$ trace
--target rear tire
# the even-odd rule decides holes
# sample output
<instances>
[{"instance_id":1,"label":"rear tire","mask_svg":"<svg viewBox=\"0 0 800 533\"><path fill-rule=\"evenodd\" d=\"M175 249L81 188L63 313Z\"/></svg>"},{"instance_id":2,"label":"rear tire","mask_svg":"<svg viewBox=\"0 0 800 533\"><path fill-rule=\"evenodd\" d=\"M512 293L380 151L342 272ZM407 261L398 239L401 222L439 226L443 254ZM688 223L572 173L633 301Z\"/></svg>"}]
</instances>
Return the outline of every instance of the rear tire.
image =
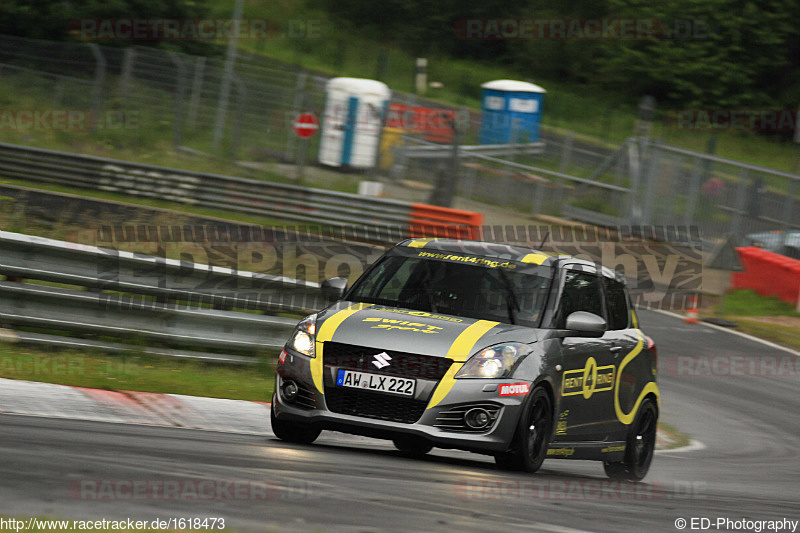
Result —
<instances>
[{"instance_id":1,"label":"rear tire","mask_svg":"<svg viewBox=\"0 0 800 533\"><path fill-rule=\"evenodd\" d=\"M550 398L545 389L537 386L533 391L523 414L510 451L495 455L496 464L502 468L514 470L521 470L533 473L539 470L546 456L551 432L553 425L553 413Z\"/></svg>"},{"instance_id":2,"label":"rear tire","mask_svg":"<svg viewBox=\"0 0 800 533\"><path fill-rule=\"evenodd\" d=\"M398 437L392 440L395 447L400 451L402 455L410 457L421 457L427 454L433 447L431 443L423 438L411 436L404 436L402 437Z\"/></svg>"},{"instance_id":3,"label":"rear tire","mask_svg":"<svg viewBox=\"0 0 800 533\"><path fill-rule=\"evenodd\" d=\"M633 481L639 481L645 477L649 469L655 448L658 414L656 406L652 399L647 398L642 403L633 424L630 426L626 442L626 449L623 461L610 463L603 462L604 469L609 478Z\"/></svg>"},{"instance_id":4,"label":"rear tire","mask_svg":"<svg viewBox=\"0 0 800 533\"><path fill-rule=\"evenodd\" d=\"M280 439L289 442L304 444L311 444L319 435L322 431L307 424L278 420L275 415L274 409L271 409L270 418L273 433Z\"/></svg>"}]
</instances>

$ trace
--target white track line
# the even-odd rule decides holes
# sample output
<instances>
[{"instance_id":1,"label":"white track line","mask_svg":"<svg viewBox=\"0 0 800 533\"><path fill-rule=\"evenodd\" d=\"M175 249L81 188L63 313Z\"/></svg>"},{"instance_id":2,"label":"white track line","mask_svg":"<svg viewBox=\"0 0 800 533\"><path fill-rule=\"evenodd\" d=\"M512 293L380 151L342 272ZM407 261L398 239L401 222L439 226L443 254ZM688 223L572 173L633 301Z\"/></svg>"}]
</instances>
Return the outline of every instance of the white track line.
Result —
<instances>
[{"instance_id":1,"label":"white track line","mask_svg":"<svg viewBox=\"0 0 800 533\"><path fill-rule=\"evenodd\" d=\"M800 357L800 352L764 339L759 338L752 335L706 322L701 321L700 324L709 328L739 336L747 339L773 348L778 349L796 356ZM683 320L685 318L678 314L669 311L654 309L648 310Z\"/></svg>"}]
</instances>

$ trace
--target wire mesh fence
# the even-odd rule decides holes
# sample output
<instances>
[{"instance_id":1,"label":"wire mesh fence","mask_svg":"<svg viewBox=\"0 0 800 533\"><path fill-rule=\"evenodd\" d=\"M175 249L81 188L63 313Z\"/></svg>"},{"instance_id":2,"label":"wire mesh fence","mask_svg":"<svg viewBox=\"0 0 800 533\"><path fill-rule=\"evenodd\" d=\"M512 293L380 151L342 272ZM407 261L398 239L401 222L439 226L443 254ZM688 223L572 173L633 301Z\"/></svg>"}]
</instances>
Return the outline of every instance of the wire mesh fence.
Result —
<instances>
[{"instance_id":1,"label":"wire mesh fence","mask_svg":"<svg viewBox=\"0 0 800 533\"><path fill-rule=\"evenodd\" d=\"M481 113L468 107L450 106L408 93L392 90L390 100L383 109L367 111L365 121L377 121L369 141L379 144L366 171L398 181L409 180L424 183L441 199L443 187L450 193L526 213L568 216L587 223L698 226L706 239L717 240L731 234L744 242L754 233L800 228L800 211L796 207L800 176L633 138L611 148L581 140L572 135L542 130L540 142L474 150L480 139ZM0 81L22 106L85 110L94 116L93 127L106 127L104 139L124 145L161 142L181 149L249 162L272 161L295 163L302 158L316 162L322 134L301 142L294 130L298 115L306 110L323 119L323 133L348 126L325 124L326 87L330 77L262 56L239 51L231 77L226 75L225 59L137 46L125 48L73 42L49 42L0 35ZM402 155L407 148L431 146L436 155L414 156ZM135 118L136 128L111 127L131 117ZM230 84L230 98L221 98L224 84Z\"/></svg>"}]
</instances>

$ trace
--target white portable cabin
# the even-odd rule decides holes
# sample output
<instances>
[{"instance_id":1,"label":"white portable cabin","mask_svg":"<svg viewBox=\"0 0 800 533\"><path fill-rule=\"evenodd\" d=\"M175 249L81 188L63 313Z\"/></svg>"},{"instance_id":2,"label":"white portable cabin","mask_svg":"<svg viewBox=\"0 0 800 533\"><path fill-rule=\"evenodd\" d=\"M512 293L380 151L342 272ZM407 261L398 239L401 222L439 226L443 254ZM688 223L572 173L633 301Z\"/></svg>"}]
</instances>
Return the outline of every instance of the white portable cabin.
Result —
<instances>
[{"instance_id":1,"label":"white portable cabin","mask_svg":"<svg viewBox=\"0 0 800 533\"><path fill-rule=\"evenodd\" d=\"M341 77L332 79L326 84L326 101L322 123L322 130L319 151L319 160L321 164L338 167L344 166L363 169L372 167L376 164L383 119L392 93L386 84L375 80Z\"/></svg>"}]
</instances>

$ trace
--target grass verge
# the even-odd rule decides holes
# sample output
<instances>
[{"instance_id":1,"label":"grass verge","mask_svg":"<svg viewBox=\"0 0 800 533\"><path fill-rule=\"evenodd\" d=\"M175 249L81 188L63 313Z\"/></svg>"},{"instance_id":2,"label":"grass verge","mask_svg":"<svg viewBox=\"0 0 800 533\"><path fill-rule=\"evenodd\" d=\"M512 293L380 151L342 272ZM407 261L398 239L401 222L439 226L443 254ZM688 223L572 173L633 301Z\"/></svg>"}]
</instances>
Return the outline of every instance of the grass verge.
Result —
<instances>
[{"instance_id":1,"label":"grass verge","mask_svg":"<svg viewBox=\"0 0 800 533\"><path fill-rule=\"evenodd\" d=\"M259 358L259 363L247 367L204 363L196 361L170 358L159 358L136 354L118 355L109 355L98 352L67 350L53 350L46 348L0 343L0 377L73 386L111 390L132 390L146 392L167 393L255 401L270 401L273 389L274 371L269 363L273 356Z\"/></svg>"},{"instance_id":2,"label":"grass verge","mask_svg":"<svg viewBox=\"0 0 800 533\"><path fill-rule=\"evenodd\" d=\"M715 312L721 315L746 316L791 316L800 317L800 313L796 312L794 306L775 297L761 296L757 292L750 290L737 290L728 293L721 303L715 307Z\"/></svg>"},{"instance_id":3,"label":"grass verge","mask_svg":"<svg viewBox=\"0 0 800 533\"><path fill-rule=\"evenodd\" d=\"M659 421L658 426L659 432L657 444L657 450L670 450L680 448L689 445L690 439L688 435L679 431L672 425Z\"/></svg>"},{"instance_id":4,"label":"grass verge","mask_svg":"<svg viewBox=\"0 0 800 533\"><path fill-rule=\"evenodd\" d=\"M703 315L730 319L736 322L739 331L795 349L800 349L800 314L795 310L794 306L775 297L762 296L751 290L737 290L729 293L707 313Z\"/></svg>"}]
</instances>

